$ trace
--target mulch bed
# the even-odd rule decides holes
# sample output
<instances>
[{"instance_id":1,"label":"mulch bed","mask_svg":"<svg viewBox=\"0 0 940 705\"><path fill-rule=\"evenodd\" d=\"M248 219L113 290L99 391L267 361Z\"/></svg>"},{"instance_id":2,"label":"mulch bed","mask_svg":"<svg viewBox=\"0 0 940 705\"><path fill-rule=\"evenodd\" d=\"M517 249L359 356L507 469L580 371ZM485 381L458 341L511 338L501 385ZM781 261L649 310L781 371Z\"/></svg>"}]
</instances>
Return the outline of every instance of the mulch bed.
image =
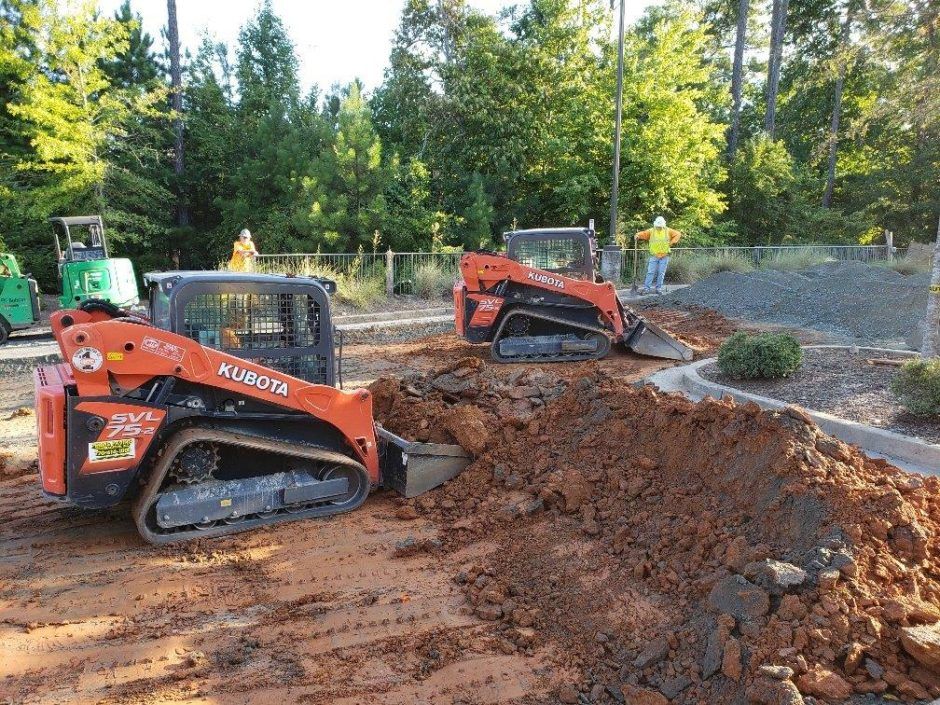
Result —
<instances>
[{"instance_id":1,"label":"mulch bed","mask_svg":"<svg viewBox=\"0 0 940 705\"><path fill-rule=\"evenodd\" d=\"M805 349L803 366L789 378L774 380L736 380L723 376L714 363L700 369L700 374L708 380L762 396L771 397L843 418L914 437L932 443L940 443L940 418L919 418L908 413L897 403L888 386L898 371L897 367L867 364L866 358L893 358L888 354L860 352L856 353L843 349Z\"/></svg>"}]
</instances>

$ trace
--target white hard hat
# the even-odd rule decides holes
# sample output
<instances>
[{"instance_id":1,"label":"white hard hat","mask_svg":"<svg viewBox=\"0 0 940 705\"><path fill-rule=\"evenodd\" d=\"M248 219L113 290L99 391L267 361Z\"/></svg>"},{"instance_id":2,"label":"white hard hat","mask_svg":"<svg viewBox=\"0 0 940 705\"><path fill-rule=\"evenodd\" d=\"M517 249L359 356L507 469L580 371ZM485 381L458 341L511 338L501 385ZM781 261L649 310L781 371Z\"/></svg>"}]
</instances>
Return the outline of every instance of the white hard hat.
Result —
<instances>
[{"instance_id":1,"label":"white hard hat","mask_svg":"<svg viewBox=\"0 0 940 705\"><path fill-rule=\"evenodd\" d=\"M239 235L240 238L244 238L251 239L251 232L246 228L247 229L242 229Z\"/></svg>"},{"instance_id":2,"label":"white hard hat","mask_svg":"<svg viewBox=\"0 0 940 705\"><path fill-rule=\"evenodd\" d=\"M654 227L666 227L666 222L664 217L660 216L657 216L654 222Z\"/></svg>"}]
</instances>

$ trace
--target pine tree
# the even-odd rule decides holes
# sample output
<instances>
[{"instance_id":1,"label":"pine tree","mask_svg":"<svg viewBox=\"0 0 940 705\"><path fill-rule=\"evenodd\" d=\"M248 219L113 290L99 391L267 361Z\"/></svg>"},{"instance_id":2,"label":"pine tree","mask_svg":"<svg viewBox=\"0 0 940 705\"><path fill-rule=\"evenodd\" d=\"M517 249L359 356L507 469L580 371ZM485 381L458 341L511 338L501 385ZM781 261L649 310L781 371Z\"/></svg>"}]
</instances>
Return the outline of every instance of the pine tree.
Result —
<instances>
[{"instance_id":1,"label":"pine tree","mask_svg":"<svg viewBox=\"0 0 940 705\"><path fill-rule=\"evenodd\" d=\"M114 14L114 20L126 28L127 36L126 47L116 53L114 59L103 62L103 67L112 85L127 89L146 86L156 79L160 72L153 53L153 41L149 34L142 30L142 19L140 15L132 11L130 0L125 0Z\"/></svg>"},{"instance_id":2,"label":"pine tree","mask_svg":"<svg viewBox=\"0 0 940 705\"><path fill-rule=\"evenodd\" d=\"M338 113L336 130L331 148L324 150L314 169L314 175L305 181L310 205L307 216L315 244L327 250L353 252L359 247L370 247L376 230L381 230L386 216L387 169L382 162L382 147L371 118L371 113L361 94L361 86L355 81L349 88L348 95L342 102Z\"/></svg>"}]
</instances>

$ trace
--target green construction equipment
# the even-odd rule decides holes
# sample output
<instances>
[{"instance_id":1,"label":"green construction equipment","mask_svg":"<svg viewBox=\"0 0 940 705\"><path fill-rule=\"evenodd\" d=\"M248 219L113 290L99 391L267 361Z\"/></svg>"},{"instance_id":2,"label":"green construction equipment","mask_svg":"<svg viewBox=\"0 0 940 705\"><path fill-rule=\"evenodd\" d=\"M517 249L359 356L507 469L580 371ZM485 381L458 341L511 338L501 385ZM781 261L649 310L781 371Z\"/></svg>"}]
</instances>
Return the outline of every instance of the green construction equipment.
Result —
<instances>
[{"instance_id":1,"label":"green construction equipment","mask_svg":"<svg viewBox=\"0 0 940 705\"><path fill-rule=\"evenodd\" d=\"M55 217L48 219L53 224L61 290L59 301L61 308L76 308L78 304L87 299L102 299L124 309L139 304L137 282L132 263L128 258L110 258L101 215L91 216Z\"/></svg>"},{"instance_id":2,"label":"green construction equipment","mask_svg":"<svg viewBox=\"0 0 940 705\"><path fill-rule=\"evenodd\" d=\"M40 321L40 307L37 282L27 275L22 274L16 259L12 254L0 253L0 346L6 343L12 330L27 329Z\"/></svg>"}]
</instances>

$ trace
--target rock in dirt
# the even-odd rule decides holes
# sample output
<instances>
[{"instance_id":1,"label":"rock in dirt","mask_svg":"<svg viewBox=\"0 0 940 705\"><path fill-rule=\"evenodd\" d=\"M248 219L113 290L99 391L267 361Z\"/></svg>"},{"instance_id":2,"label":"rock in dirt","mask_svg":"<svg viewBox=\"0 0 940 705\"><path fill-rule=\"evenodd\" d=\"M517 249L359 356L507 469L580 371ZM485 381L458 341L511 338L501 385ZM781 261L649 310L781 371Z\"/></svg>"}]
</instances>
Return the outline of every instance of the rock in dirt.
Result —
<instances>
[{"instance_id":1,"label":"rock in dirt","mask_svg":"<svg viewBox=\"0 0 940 705\"><path fill-rule=\"evenodd\" d=\"M817 667L800 676L797 680L797 684L801 692L821 698L829 702L839 702L851 696L853 692L852 686L844 679L833 671L817 666Z\"/></svg>"},{"instance_id":2,"label":"rock in dirt","mask_svg":"<svg viewBox=\"0 0 940 705\"><path fill-rule=\"evenodd\" d=\"M804 705L804 699L795 685L791 681L777 680L763 678L756 681L747 688L746 695L749 703L756 705Z\"/></svg>"},{"instance_id":3,"label":"rock in dirt","mask_svg":"<svg viewBox=\"0 0 940 705\"><path fill-rule=\"evenodd\" d=\"M669 646L666 639L661 638L650 642L639 656L634 660L634 666L639 669L644 669L661 661L666 657L669 651Z\"/></svg>"},{"instance_id":4,"label":"rock in dirt","mask_svg":"<svg viewBox=\"0 0 940 705\"><path fill-rule=\"evenodd\" d=\"M626 683L621 684L621 691L624 697L626 703L633 705L669 705L669 701L661 694L657 692Z\"/></svg>"},{"instance_id":5,"label":"rock in dirt","mask_svg":"<svg viewBox=\"0 0 940 705\"><path fill-rule=\"evenodd\" d=\"M491 417L479 407L466 405L453 408L443 417L444 429L451 434L457 442L461 446L474 457L480 455L486 448L490 437L489 426Z\"/></svg>"},{"instance_id":6,"label":"rock in dirt","mask_svg":"<svg viewBox=\"0 0 940 705\"><path fill-rule=\"evenodd\" d=\"M769 559L753 563L747 565L744 572L745 576L767 589L772 595L781 595L800 586L806 581L807 575L806 571L790 563Z\"/></svg>"},{"instance_id":7,"label":"rock in dirt","mask_svg":"<svg viewBox=\"0 0 940 705\"><path fill-rule=\"evenodd\" d=\"M750 582L742 576L735 575L724 578L716 584L709 595L709 604L720 613L729 614L740 620L749 620L761 617L768 613L770 606L769 596L764 590Z\"/></svg>"},{"instance_id":8,"label":"rock in dirt","mask_svg":"<svg viewBox=\"0 0 940 705\"><path fill-rule=\"evenodd\" d=\"M579 701L579 693L576 687L570 684L565 684L560 687L558 693L558 698L560 702L569 705L576 705Z\"/></svg>"},{"instance_id":9,"label":"rock in dirt","mask_svg":"<svg viewBox=\"0 0 940 705\"><path fill-rule=\"evenodd\" d=\"M906 652L922 665L936 673L940 673L940 623L931 625L907 627L901 628L900 633L901 644Z\"/></svg>"},{"instance_id":10,"label":"rock in dirt","mask_svg":"<svg viewBox=\"0 0 940 705\"><path fill-rule=\"evenodd\" d=\"M790 680L794 675L794 670L788 666L772 665L769 664L765 665L761 665L758 670L760 674L776 680Z\"/></svg>"}]
</instances>

